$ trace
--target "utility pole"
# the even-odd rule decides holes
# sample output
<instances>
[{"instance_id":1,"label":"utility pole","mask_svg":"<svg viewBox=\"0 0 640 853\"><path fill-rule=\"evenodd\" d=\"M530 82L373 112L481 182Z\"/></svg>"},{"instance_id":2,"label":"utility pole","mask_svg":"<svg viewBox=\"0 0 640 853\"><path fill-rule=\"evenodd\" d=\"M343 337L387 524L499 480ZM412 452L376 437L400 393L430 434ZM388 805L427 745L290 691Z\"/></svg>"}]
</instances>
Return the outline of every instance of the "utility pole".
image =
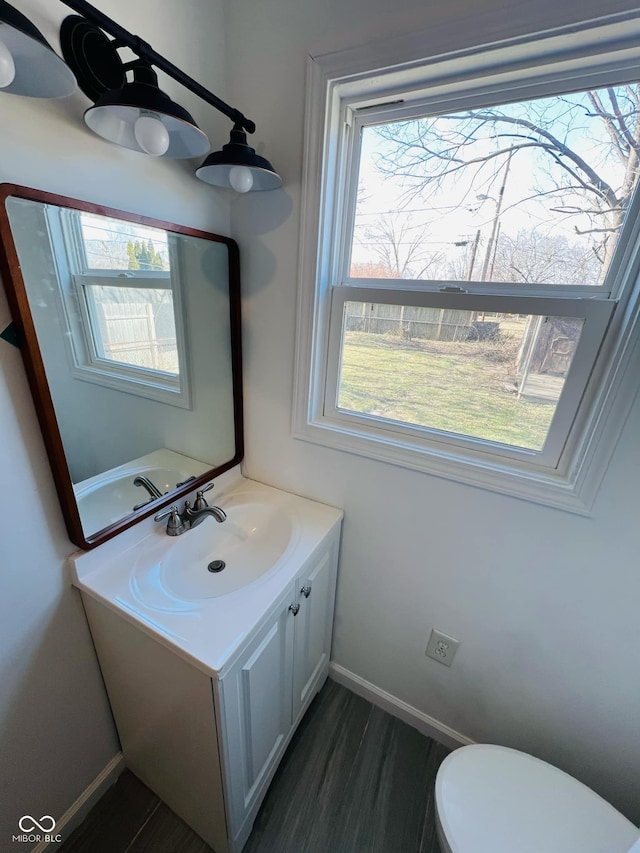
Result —
<instances>
[{"instance_id":1,"label":"utility pole","mask_svg":"<svg viewBox=\"0 0 640 853\"><path fill-rule=\"evenodd\" d=\"M480 279L482 281L486 281L489 266L492 256L492 252L497 232L504 196L504 194L514 149L511 149L507 159L503 180L498 195L491 233L487 246Z\"/></svg>"},{"instance_id":2,"label":"utility pole","mask_svg":"<svg viewBox=\"0 0 640 853\"><path fill-rule=\"evenodd\" d=\"M468 270L467 279L469 281L471 281L476 257L477 250L482 230L478 229L474 241Z\"/></svg>"},{"instance_id":3,"label":"utility pole","mask_svg":"<svg viewBox=\"0 0 640 853\"><path fill-rule=\"evenodd\" d=\"M489 272L489 280L492 281L493 279L493 273L495 265L497 249L501 228L501 222L498 222L498 225L493 250Z\"/></svg>"}]
</instances>

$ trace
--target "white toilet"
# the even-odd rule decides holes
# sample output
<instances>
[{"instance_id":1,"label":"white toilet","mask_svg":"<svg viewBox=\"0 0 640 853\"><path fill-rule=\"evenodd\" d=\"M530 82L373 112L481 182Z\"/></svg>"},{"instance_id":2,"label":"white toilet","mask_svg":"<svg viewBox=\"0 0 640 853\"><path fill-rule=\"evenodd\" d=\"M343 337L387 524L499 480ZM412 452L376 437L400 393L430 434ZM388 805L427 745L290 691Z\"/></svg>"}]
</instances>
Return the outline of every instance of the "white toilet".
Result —
<instances>
[{"instance_id":1,"label":"white toilet","mask_svg":"<svg viewBox=\"0 0 640 853\"><path fill-rule=\"evenodd\" d=\"M633 853L640 853L640 830L592 790L557 768L522 752L500 746L477 744L456 749L446 758L438 771L435 790L438 837L443 853Z\"/></svg>"}]
</instances>

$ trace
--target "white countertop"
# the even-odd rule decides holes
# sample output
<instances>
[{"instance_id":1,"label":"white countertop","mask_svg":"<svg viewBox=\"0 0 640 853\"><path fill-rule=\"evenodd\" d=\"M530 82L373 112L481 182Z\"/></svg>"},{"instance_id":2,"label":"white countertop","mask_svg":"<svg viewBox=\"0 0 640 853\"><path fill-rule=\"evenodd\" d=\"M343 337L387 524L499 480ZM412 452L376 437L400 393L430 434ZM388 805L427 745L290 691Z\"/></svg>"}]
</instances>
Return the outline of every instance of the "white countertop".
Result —
<instances>
[{"instance_id":1,"label":"white countertop","mask_svg":"<svg viewBox=\"0 0 640 853\"><path fill-rule=\"evenodd\" d=\"M213 677L220 677L242 649L244 642L284 594L325 537L342 521L342 511L242 477L239 466L215 479L215 491L208 495L209 502L224 508L226 500L239 495L281 508L293 521L293 533L285 552L264 575L245 587L221 596L188 601L157 590L152 581L161 561L182 538L194 535L207 525L216 526L214 519L205 519L197 530L185 532L181 537L168 537L164 524L146 519L93 550L73 554L69 559L74 585L102 603Z\"/></svg>"}]
</instances>

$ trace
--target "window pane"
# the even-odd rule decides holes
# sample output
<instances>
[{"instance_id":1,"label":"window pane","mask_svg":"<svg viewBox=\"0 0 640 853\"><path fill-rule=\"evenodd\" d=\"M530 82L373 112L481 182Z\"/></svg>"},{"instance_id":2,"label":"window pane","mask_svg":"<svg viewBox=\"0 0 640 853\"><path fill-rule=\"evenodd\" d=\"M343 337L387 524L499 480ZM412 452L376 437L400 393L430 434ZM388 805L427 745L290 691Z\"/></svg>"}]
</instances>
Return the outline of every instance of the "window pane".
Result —
<instances>
[{"instance_id":1,"label":"window pane","mask_svg":"<svg viewBox=\"0 0 640 853\"><path fill-rule=\"evenodd\" d=\"M166 231L125 221L86 213L80 213L81 231L88 269L104 269L138 271L170 271L167 235Z\"/></svg>"},{"instance_id":2,"label":"window pane","mask_svg":"<svg viewBox=\"0 0 640 853\"><path fill-rule=\"evenodd\" d=\"M396 423L439 430L532 450L542 450L582 329L583 319L521 315L489 314L475 311L353 302L346 302L344 311L337 407L345 411L375 416Z\"/></svg>"},{"instance_id":3,"label":"window pane","mask_svg":"<svg viewBox=\"0 0 640 853\"><path fill-rule=\"evenodd\" d=\"M601 285L611 261L619 231L638 179L640 136L640 83L609 88L365 127L362 133L357 203L351 258L352 277L490 281L518 284Z\"/></svg>"},{"instance_id":4,"label":"window pane","mask_svg":"<svg viewBox=\"0 0 640 853\"><path fill-rule=\"evenodd\" d=\"M86 291L96 351L100 357L116 362L179 375L179 368L172 291L159 289L88 285Z\"/></svg>"}]
</instances>

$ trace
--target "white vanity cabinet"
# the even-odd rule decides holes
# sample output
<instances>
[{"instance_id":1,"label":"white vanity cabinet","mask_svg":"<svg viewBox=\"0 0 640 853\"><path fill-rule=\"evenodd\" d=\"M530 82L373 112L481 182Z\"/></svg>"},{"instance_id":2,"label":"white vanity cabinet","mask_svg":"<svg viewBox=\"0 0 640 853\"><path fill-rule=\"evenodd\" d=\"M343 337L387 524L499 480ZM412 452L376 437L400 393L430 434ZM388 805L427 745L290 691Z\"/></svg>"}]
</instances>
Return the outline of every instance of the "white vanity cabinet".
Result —
<instances>
[{"instance_id":1,"label":"white vanity cabinet","mask_svg":"<svg viewBox=\"0 0 640 853\"><path fill-rule=\"evenodd\" d=\"M258 810L280 760L307 707L327 676L330 652L340 525L338 521L241 641L233 648L219 671L213 672L157 637L83 589L83 598L127 765L179 815L218 853L239 853L248 838Z\"/></svg>"},{"instance_id":2,"label":"white vanity cabinet","mask_svg":"<svg viewBox=\"0 0 640 853\"><path fill-rule=\"evenodd\" d=\"M327 548L309 567L308 571L300 574L297 579L295 591L296 601L300 608L295 619L295 638L293 664L293 693L292 714L294 723L298 722L317 688L318 679L328 668L331 645L331 638L335 592L337 555L334 548Z\"/></svg>"},{"instance_id":3,"label":"white vanity cabinet","mask_svg":"<svg viewBox=\"0 0 640 853\"><path fill-rule=\"evenodd\" d=\"M218 682L216 695L223 745L222 752L231 823L235 830L235 849L240 849L248 837L263 796L290 737L327 674L330 654L336 579L337 536L312 558L287 591L275 611L244 651L241 657Z\"/></svg>"},{"instance_id":4,"label":"white vanity cabinet","mask_svg":"<svg viewBox=\"0 0 640 853\"><path fill-rule=\"evenodd\" d=\"M292 584L275 612L244 651L242 656L216 684L215 694L227 801L227 806L233 849L240 850L250 833L258 808L292 730L292 672L295 637L295 617L291 609L294 602L294 587Z\"/></svg>"}]
</instances>

